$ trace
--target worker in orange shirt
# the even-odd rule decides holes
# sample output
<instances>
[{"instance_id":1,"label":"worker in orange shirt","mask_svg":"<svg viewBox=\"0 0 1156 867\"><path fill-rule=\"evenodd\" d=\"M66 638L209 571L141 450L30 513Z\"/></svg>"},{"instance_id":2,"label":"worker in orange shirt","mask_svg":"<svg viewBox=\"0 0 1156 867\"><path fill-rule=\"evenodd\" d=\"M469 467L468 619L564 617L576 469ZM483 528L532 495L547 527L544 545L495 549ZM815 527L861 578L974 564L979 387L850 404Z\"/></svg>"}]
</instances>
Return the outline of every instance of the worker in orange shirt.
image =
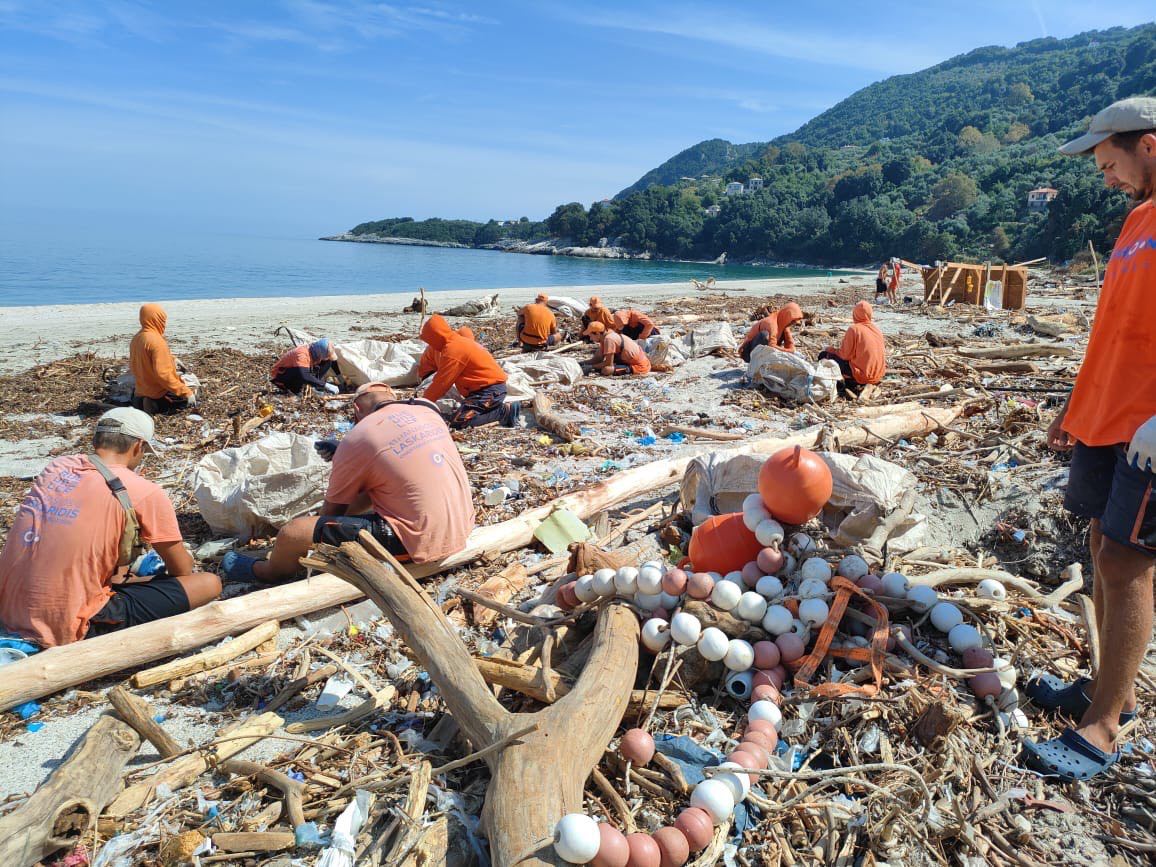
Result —
<instances>
[{"instance_id":1,"label":"worker in orange shirt","mask_svg":"<svg viewBox=\"0 0 1156 867\"><path fill-rule=\"evenodd\" d=\"M614 328L620 333L636 341L646 339L653 335L660 333L654 323L646 313L639 310L627 308L616 310L613 315L615 324Z\"/></svg>"},{"instance_id":2,"label":"worker in orange shirt","mask_svg":"<svg viewBox=\"0 0 1156 867\"><path fill-rule=\"evenodd\" d=\"M437 360L440 354L431 346L427 346L419 360L417 371L419 382L424 382L425 379L435 373L437 369ZM471 328L463 325L457 330L457 334L469 340L475 340L475 335Z\"/></svg>"},{"instance_id":3,"label":"worker in orange shirt","mask_svg":"<svg viewBox=\"0 0 1156 867\"><path fill-rule=\"evenodd\" d=\"M839 350L829 347L819 353L818 359L830 359L837 362L843 375L842 387L857 394L867 385L880 383L886 371L886 352L884 336L873 320L873 309L870 303L864 300L857 303L853 310L853 323L846 331Z\"/></svg>"},{"instance_id":4,"label":"worker in orange shirt","mask_svg":"<svg viewBox=\"0 0 1156 867\"><path fill-rule=\"evenodd\" d=\"M589 306L582 318L583 335L589 325L595 322L599 322L608 330L617 330L617 323L612 313L603 303L599 296L591 296L589 300Z\"/></svg>"},{"instance_id":5,"label":"worker in orange shirt","mask_svg":"<svg viewBox=\"0 0 1156 867\"><path fill-rule=\"evenodd\" d=\"M519 313L517 321L517 340L521 343L522 353L542 351L558 342L558 329L555 314L548 305L549 298L545 293L539 293L532 304L525 305Z\"/></svg>"},{"instance_id":6,"label":"worker in orange shirt","mask_svg":"<svg viewBox=\"0 0 1156 867\"><path fill-rule=\"evenodd\" d=\"M1156 321L1151 314L1156 281L1156 97L1137 97L1116 102L1093 116L1088 133L1060 147L1061 154L1092 153L1108 187L1125 192L1135 204L1124 223L1108 263L1086 351L1072 391L1046 433L1050 448L1072 451L1064 508L1090 521L1089 544L1093 565L1093 595L1102 664L1093 676L1068 683L1049 673L1034 677L1023 688L1036 706L1063 714L1077 723L1052 740L1023 742L1025 763L1035 770L1070 781L1102 774L1119 760L1118 730L1138 713L1135 682L1152 636L1154 566L1156 559Z\"/></svg>"},{"instance_id":7,"label":"worker in orange shirt","mask_svg":"<svg viewBox=\"0 0 1156 867\"><path fill-rule=\"evenodd\" d=\"M902 267L901 262L897 257L892 260L892 271L887 290L887 298L889 303L893 305L898 305L898 290L900 283L902 272Z\"/></svg>"},{"instance_id":8,"label":"worker in orange shirt","mask_svg":"<svg viewBox=\"0 0 1156 867\"><path fill-rule=\"evenodd\" d=\"M598 345L593 357L585 366L590 370L597 370L606 376L643 375L651 372L651 363L642 348L631 338L608 329L598 321L589 325L583 334Z\"/></svg>"},{"instance_id":9,"label":"worker in orange shirt","mask_svg":"<svg viewBox=\"0 0 1156 867\"><path fill-rule=\"evenodd\" d=\"M803 313L798 303L790 302L778 311L771 311L767 308L763 308L766 312L764 316L755 322L748 331L739 347L739 354L743 361L749 363L751 355L757 346L768 345L785 351L794 352L796 347L790 328L803 320Z\"/></svg>"},{"instance_id":10,"label":"worker in orange shirt","mask_svg":"<svg viewBox=\"0 0 1156 867\"><path fill-rule=\"evenodd\" d=\"M453 331L443 316L436 313L425 322L420 333L421 339L438 353L435 375L422 396L433 403L445 396L451 387L456 387L462 401L448 420L450 427L458 429L498 422L507 427L514 427L520 418L521 408L520 402L505 403L507 375L488 350L475 341Z\"/></svg>"},{"instance_id":11,"label":"worker in orange shirt","mask_svg":"<svg viewBox=\"0 0 1156 867\"><path fill-rule=\"evenodd\" d=\"M338 394L340 389L336 384L325 381L326 376L333 370L336 363L336 357L328 339L322 338L311 343L293 347L281 356L270 372L270 380L274 386L294 394L300 394L307 386L311 386L315 391Z\"/></svg>"},{"instance_id":12,"label":"worker in orange shirt","mask_svg":"<svg viewBox=\"0 0 1156 867\"><path fill-rule=\"evenodd\" d=\"M140 329L130 342L129 365L135 381L131 405L152 415L174 413L189 408L194 392L182 379L164 335L167 323L167 314L158 303L146 303L141 306L139 313Z\"/></svg>"}]
</instances>

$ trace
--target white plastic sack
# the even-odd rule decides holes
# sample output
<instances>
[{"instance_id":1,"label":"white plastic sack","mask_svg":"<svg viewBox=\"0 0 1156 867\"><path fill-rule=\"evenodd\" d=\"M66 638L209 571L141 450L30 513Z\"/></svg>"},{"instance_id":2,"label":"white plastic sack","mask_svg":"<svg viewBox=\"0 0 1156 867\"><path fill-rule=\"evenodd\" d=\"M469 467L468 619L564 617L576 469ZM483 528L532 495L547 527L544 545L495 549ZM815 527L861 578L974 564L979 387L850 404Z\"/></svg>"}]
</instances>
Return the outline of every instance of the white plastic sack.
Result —
<instances>
[{"instance_id":1,"label":"white plastic sack","mask_svg":"<svg viewBox=\"0 0 1156 867\"><path fill-rule=\"evenodd\" d=\"M665 365L673 368L682 365L688 359L680 342L663 336L647 338L645 350L652 365Z\"/></svg>"},{"instance_id":2,"label":"white plastic sack","mask_svg":"<svg viewBox=\"0 0 1156 867\"><path fill-rule=\"evenodd\" d=\"M693 458L687 468L680 485L680 499L682 507L691 511L692 523L697 526L712 515L741 511L744 498L756 491L759 471L766 459L765 455L727 455L723 453L713 452Z\"/></svg>"},{"instance_id":3,"label":"white plastic sack","mask_svg":"<svg viewBox=\"0 0 1156 867\"><path fill-rule=\"evenodd\" d=\"M558 313L562 315L578 319L586 312L587 305L575 298L568 296L556 296L550 295L547 305Z\"/></svg>"},{"instance_id":4,"label":"white plastic sack","mask_svg":"<svg viewBox=\"0 0 1156 867\"><path fill-rule=\"evenodd\" d=\"M504 359L498 363L511 377L516 371L525 375L528 381L541 384L556 383L564 385L572 385L582 379L583 373L581 366L576 360L555 354L525 354Z\"/></svg>"},{"instance_id":5,"label":"white plastic sack","mask_svg":"<svg viewBox=\"0 0 1156 867\"><path fill-rule=\"evenodd\" d=\"M412 386L418 383L417 366L426 345L419 341L407 341L396 343L365 339L340 342L331 342L342 377L351 385L358 386L370 381L381 382L393 386Z\"/></svg>"},{"instance_id":6,"label":"white plastic sack","mask_svg":"<svg viewBox=\"0 0 1156 867\"><path fill-rule=\"evenodd\" d=\"M678 342L682 351L687 358L696 358L705 356L720 350L738 351L738 344L728 322L707 322L693 325L688 332L678 337Z\"/></svg>"},{"instance_id":7,"label":"white plastic sack","mask_svg":"<svg viewBox=\"0 0 1156 867\"><path fill-rule=\"evenodd\" d=\"M331 467L315 452L312 439L295 433L273 432L256 442L211 453L200 460L193 474L192 485L201 514L216 534L237 536L245 541L257 535L270 535L290 520L319 507L322 503Z\"/></svg>"},{"instance_id":8,"label":"white plastic sack","mask_svg":"<svg viewBox=\"0 0 1156 867\"><path fill-rule=\"evenodd\" d=\"M757 346L752 353L748 368L747 375L755 385L764 387L770 392L793 402L833 402L837 395L837 385L843 378L837 363L827 358L813 363L797 353L787 352L768 346Z\"/></svg>"}]
</instances>

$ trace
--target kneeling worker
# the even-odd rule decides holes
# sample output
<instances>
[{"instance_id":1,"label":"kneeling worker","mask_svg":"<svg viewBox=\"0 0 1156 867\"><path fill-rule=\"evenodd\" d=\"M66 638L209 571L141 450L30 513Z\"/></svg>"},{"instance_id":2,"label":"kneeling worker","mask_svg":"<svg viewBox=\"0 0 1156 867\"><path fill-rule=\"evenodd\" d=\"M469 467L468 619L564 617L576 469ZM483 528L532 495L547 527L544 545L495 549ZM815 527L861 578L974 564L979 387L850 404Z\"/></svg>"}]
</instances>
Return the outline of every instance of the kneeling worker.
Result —
<instances>
[{"instance_id":1,"label":"kneeling worker","mask_svg":"<svg viewBox=\"0 0 1156 867\"><path fill-rule=\"evenodd\" d=\"M643 340L660 333L655 324L645 312L634 309L620 309L614 312L615 328L619 333L636 341Z\"/></svg>"},{"instance_id":2,"label":"kneeling worker","mask_svg":"<svg viewBox=\"0 0 1156 867\"><path fill-rule=\"evenodd\" d=\"M440 353L431 346L427 346L419 360L417 373L419 382L424 382L426 378L436 373L438 360ZM470 340L475 340L475 333L467 326L462 326L456 331L459 335Z\"/></svg>"},{"instance_id":3,"label":"kneeling worker","mask_svg":"<svg viewBox=\"0 0 1156 867\"><path fill-rule=\"evenodd\" d=\"M139 313L140 329L130 342L129 365L135 381L132 406L151 415L181 412L189 407L193 392L180 376L173 356L164 335L167 323L167 314L159 304L147 303L141 306Z\"/></svg>"},{"instance_id":4,"label":"kneeling worker","mask_svg":"<svg viewBox=\"0 0 1156 867\"><path fill-rule=\"evenodd\" d=\"M211 602L222 590L217 575L193 572L194 560L184 547L174 508L163 489L133 472L152 449L154 421L140 409L118 408L101 415L93 435L93 453L57 457L38 475L17 514L0 557L0 626L46 648L62 645L182 613ZM128 567L149 543L166 565L160 577L124 583Z\"/></svg>"},{"instance_id":5,"label":"kneeling worker","mask_svg":"<svg viewBox=\"0 0 1156 867\"><path fill-rule=\"evenodd\" d=\"M457 448L436 406L425 399L397 400L390 386L370 382L358 388L353 400L354 428L339 444L332 458L332 471L320 517L303 517L292 520L280 530L268 560L256 560L230 551L221 564L228 579L276 583L294 578L299 569L299 560L317 543L336 545L355 540L364 528L395 556L418 564L440 559L462 550L475 523L470 485Z\"/></svg>"},{"instance_id":6,"label":"kneeling worker","mask_svg":"<svg viewBox=\"0 0 1156 867\"><path fill-rule=\"evenodd\" d=\"M589 325L595 322L599 322L608 330L617 330L617 324L612 313L603 303L599 296L590 296L589 301L589 306L582 318L582 333L584 334Z\"/></svg>"},{"instance_id":7,"label":"kneeling worker","mask_svg":"<svg viewBox=\"0 0 1156 867\"><path fill-rule=\"evenodd\" d=\"M832 346L819 353L818 359L831 359L837 362L843 375L845 388L855 393L860 392L866 385L880 383L886 371L885 354L885 340L881 331L873 321L873 309L870 303L864 300L857 303L853 310L853 323L846 332L838 352Z\"/></svg>"},{"instance_id":8,"label":"kneeling worker","mask_svg":"<svg viewBox=\"0 0 1156 867\"><path fill-rule=\"evenodd\" d=\"M776 312L769 312L751 327L739 348L741 358L748 362L755 346L768 345L783 351L795 352L795 345L791 327L803 321L804 317L800 306L794 302L789 302Z\"/></svg>"},{"instance_id":9,"label":"kneeling worker","mask_svg":"<svg viewBox=\"0 0 1156 867\"><path fill-rule=\"evenodd\" d=\"M517 328L517 337L523 353L540 351L556 344L559 338L557 323L555 315L548 305L548 295L539 292L534 302L523 307L518 315Z\"/></svg>"},{"instance_id":10,"label":"kneeling worker","mask_svg":"<svg viewBox=\"0 0 1156 867\"><path fill-rule=\"evenodd\" d=\"M435 377L422 395L428 401L438 401L455 385L462 401L449 420L450 426L457 429L479 426L498 421L504 426L514 427L521 415L521 403L515 402L505 403L507 375L487 349L480 344L453 331L443 316L434 313L425 323L421 331L421 339L438 353Z\"/></svg>"},{"instance_id":11,"label":"kneeling worker","mask_svg":"<svg viewBox=\"0 0 1156 867\"><path fill-rule=\"evenodd\" d=\"M277 387L295 394L300 394L306 386L312 386L315 391L335 394L339 393L339 387L335 384L326 382L325 378L335 367L336 359L329 340L321 338L308 345L303 344L292 348L281 356L270 372L270 381Z\"/></svg>"},{"instance_id":12,"label":"kneeling worker","mask_svg":"<svg viewBox=\"0 0 1156 867\"><path fill-rule=\"evenodd\" d=\"M616 332L607 330L601 323L596 322L590 324L583 333L598 345L593 358L584 366L588 369L597 370L606 376L637 375L644 375L651 372L651 365L649 359L639 345L632 339Z\"/></svg>"}]
</instances>

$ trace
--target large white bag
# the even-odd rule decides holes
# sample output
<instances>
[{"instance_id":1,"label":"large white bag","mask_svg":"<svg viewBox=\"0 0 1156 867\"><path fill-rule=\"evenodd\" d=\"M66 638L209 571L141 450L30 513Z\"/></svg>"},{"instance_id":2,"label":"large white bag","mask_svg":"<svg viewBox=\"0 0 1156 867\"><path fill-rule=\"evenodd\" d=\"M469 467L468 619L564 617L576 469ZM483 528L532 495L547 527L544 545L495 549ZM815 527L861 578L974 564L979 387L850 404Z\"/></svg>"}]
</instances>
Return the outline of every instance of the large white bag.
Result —
<instances>
[{"instance_id":1,"label":"large white bag","mask_svg":"<svg viewBox=\"0 0 1156 867\"><path fill-rule=\"evenodd\" d=\"M827 358L813 363L799 354L763 345L754 348L748 367L748 376L755 385L762 386L772 393L794 402L833 402L837 395L837 385L842 379L842 374L836 362Z\"/></svg>"},{"instance_id":2,"label":"large white bag","mask_svg":"<svg viewBox=\"0 0 1156 867\"><path fill-rule=\"evenodd\" d=\"M336 357L341 375L351 385L356 387L370 381L381 382L393 386L413 386L418 384L417 365L427 345L417 340L394 343L368 339L341 341L331 340L330 343ZM317 340L317 336L303 330L286 327L285 329L298 344L307 344Z\"/></svg>"},{"instance_id":3,"label":"large white bag","mask_svg":"<svg viewBox=\"0 0 1156 867\"><path fill-rule=\"evenodd\" d=\"M726 350L737 352L738 344L729 323L725 322L707 322L693 325L688 332L680 336L678 340L680 347L687 358L694 358L703 357L719 350Z\"/></svg>"},{"instance_id":4,"label":"large white bag","mask_svg":"<svg viewBox=\"0 0 1156 867\"><path fill-rule=\"evenodd\" d=\"M540 384L558 383L564 385L572 385L581 380L584 375L580 364L576 360L555 354L538 353L515 356L501 360L499 364L512 378L516 371L526 376L528 382Z\"/></svg>"},{"instance_id":5,"label":"large white bag","mask_svg":"<svg viewBox=\"0 0 1156 867\"><path fill-rule=\"evenodd\" d=\"M328 482L330 466L315 452L312 438L289 432L273 432L256 442L211 453L202 458L194 471L192 484L200 512L215 533L239 537L245 541L253 537L270 535L290 520L321 506Z\"/></svg>"}]
</instances>

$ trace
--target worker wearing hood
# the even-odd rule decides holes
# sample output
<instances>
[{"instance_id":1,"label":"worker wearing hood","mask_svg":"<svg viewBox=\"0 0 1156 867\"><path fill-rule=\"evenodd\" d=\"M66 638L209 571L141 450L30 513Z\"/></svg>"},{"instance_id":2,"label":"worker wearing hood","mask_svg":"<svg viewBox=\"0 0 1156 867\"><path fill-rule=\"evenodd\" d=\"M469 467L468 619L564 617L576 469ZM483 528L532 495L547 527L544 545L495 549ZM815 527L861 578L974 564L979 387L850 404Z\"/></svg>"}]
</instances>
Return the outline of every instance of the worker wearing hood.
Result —
<instances>
[{"instance_id":1,"label":"worker wearing hood","mask_svg":"<svg viewBox=\"0 0 1156 867\"><path fill-rule=\"evenodd\" d=\"M419 382L423 381L428 377L434 374L437 369L437 360L440 354L431 346L427 346L419 360L418 367L418 374ZM462 326L456 331L459 335L470 340L475 340L475 335L471 328L467 326Z\"/></svg>"},{"instance_id":2,"label":"worker wearing hood","mask_svg":"<svg viewBox=\"0 0 1156 867\"><path fill-rule=\"evenodd\" d=\"M270 371L270 380L276 386L297 395L307 386L311 386L315 391L336 394L341 390L337 385L326 381L326 376L336 368L336 356L329 340L323 337L310 343L296 346L284 353Z\"/></svg>"},{"instance_id":3,"label":"worker wearing hood","mask_svg":"<svg viewBox=\"0 0 1156 867\"><path fill-rule=\"evenodd\" d=\"M846 387L856 392L866 385L880 383L886 371L885 354L885 341L882 333L873 320L873 309L870 303L864 300L857 303L853 310L853 323L846 331L839 350L829 347L818 355L820 359L828 358L837 361L843 374Z\"/></svg>"},{"instance_id":4,"label":"worker wearing hood","mask_svg":"<svg viewBox=\"0 0 1156 867\"><path fill-rule=\"evenodd\" d=\"M590 296L589 301L589 306L582 318L582 329L583 335L590 325L595 322L600 322L608 332L617 330L617 323L612 313L603 303L599 296ZM584 340L590 341L589 337L583 337Z\"/></svg>"},{"instance_id":5,"label":"worker wearing hood","mask_svg":"<svg viewBox=\"0 0 1156 867\"><path fill-rule=\"evenodd\" d=\"M147 303L141 306L139 313L140 329L130 342L129 365L135 381L132 402L134 407L154 415L180 411L187 408L193 395L192 389L183 381L164 335L168 316L159 304Z\"/></svg>"},{"instance_id":6,"label":"worker wearing hood","mask_svg":"<svg viewBox=\"0 0 1156 867\"><path fill-rule=\"evenodd\" d=\"M800 324L804 318L803 312L798 304L794 302L789 302L780 309L776 315L777 319L778 333L776 347L788 352L795 352L796 348L791 329L794 325Z\"/></svg>"},{"instance_id":7,"label":"worker wearing hood","mask_svg":"<svg viewBox=\"0 0 1156 867\"><path fill-rule=\"evenodd\" d=\"M505 403L507 375L494 358L482 345L455 332L441 315L435 313L423 325L420 335L422 340L438 354L435 375L423 394L424 399L435 402L445 396L451 387L455 387L461 399L460 406L447 418L450 426L458 429L498 422L507 427L515 426L520 416L521 406L519 402Z\"/></svg>"},{"instance_id":8,"label":"worker wearing hood","mask_svg":"<svg viewBox=\"0 0 1156 867\"><path fill-rule=\"evenodd\" d=\"M776 312L765 307L755 313L764 312L765 314L755 322L748 331L739 347L739 354L744 362L749 362L754 349L759 346L768 345L785 351L794 352L796 347L790 328L803 320L803 313L798 303L790 302Z\"/></svg>"}]
</instances>

